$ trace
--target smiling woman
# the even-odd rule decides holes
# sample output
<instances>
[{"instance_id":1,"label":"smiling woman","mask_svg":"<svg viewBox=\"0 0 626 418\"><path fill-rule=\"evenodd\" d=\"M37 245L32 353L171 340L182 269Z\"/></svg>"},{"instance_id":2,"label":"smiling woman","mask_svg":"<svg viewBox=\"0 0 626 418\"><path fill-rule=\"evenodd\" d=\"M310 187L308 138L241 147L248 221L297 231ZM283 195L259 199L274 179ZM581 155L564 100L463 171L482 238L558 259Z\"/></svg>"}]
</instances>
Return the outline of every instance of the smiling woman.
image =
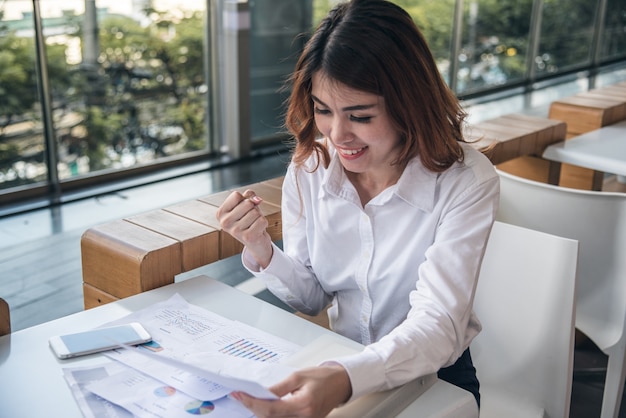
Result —
<instances>
[{"instance_id":1,"label":"smiling woman","mask_svg":"<svg viewBox=\"0 0 626 418\"><path fill-rule=\"evenodd\" d=\"M498 203L499 183L492 163L464 140L462 129L466 115L440 75L425 40L409 15L394 3L382 0L354 0L339 4L323 19L302 52L290 81L291 92L285 122L295 139L295 149L282 188L283 251L271 242L266 230L268 223L259 208L259 200L254 190L232 193L216 212L222 228L245 245L242 263L253 274L264 280L269 290L296 310L313 316L327 308L331 329L367 346L363 352L296 373L271 389L279 396L294 395L271 403L239 393L234 396L258 416L323 416L340 403L371 392L390 389L422 375L439 372L439 377L472 392L479 404L479 387L468 346L481 327L471 307L478 273Z\"/></svg>"},{"instance_id":2,"label":"smiling woman","mask_svg":"<svg viewBox=\"0 0 626 418\"><path fill-rule=\"evenodd\" d=\"M314 103L314 120L319 131L336 150L348 177L356 188L363 205L388 187L396 183L405 167L405 163L398 163L400 153L402 149L402 139L387 112L383 97L351 88L330 79L323 72L316 72L312 78L312 96Z\"/></svg>"}]
</instances>

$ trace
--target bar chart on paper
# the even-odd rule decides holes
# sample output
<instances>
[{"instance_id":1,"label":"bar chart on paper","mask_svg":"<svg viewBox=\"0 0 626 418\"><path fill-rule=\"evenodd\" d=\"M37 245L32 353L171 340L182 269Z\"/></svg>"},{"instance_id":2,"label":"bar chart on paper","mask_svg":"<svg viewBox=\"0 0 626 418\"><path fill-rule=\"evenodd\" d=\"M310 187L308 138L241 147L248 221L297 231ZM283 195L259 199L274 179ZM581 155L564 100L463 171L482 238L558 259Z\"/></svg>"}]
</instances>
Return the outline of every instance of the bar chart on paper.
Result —
<instances>
[{"instance_id":1,"label":"bar chart on paper","mask_svg":"<svg viewBox=\"0 0 626 418\"><path fill-rule=\"evenodd\" d=\"M219 350L220 353L237 357L260 361L277 361L281 356L277 349L254 341L247 338L242 338L225 346Z\"/></svg>"}]
</instances>

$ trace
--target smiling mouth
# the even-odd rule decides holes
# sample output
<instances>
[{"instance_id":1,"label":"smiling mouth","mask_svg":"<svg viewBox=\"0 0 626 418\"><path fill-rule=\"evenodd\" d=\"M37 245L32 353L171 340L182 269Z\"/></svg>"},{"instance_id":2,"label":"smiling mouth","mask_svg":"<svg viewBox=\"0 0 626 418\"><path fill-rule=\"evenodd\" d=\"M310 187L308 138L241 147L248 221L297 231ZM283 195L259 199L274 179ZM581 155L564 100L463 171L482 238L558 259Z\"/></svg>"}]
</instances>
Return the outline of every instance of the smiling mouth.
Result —
<instances>
[{"instance_id":1,"label":"smiling mouth","mask_svg":"<svg viewBox=\"0 0 626 418\"><path fill-rule=\"evenodd\" d=\"M339 151L342 155L349 156L353 156L361 152L368 147L361 147L363 148L355 149L346 149L340 148Z\"/></svg>"}]
</instances>

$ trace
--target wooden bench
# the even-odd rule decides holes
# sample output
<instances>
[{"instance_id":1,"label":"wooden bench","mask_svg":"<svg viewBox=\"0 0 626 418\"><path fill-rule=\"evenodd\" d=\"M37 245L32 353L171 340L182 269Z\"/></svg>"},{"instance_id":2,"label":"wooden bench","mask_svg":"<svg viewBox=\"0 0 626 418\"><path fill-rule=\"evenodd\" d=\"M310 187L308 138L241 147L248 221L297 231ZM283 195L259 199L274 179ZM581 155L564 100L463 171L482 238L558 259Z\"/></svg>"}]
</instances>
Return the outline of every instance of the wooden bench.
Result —
<instances>
[{"instance_id":1,"label":"wooden bench","mask_svg":"<svg viewBox=\"0 0 626 418\"><path fill-rule=\"evenodd\" d=\"M559 184L560 164L548 161L541 158L542 153L548 145L565 140L567 128L565 123L561 121L519 114L510 114L476 124L466 133L466 137L482 136L486 146L490 142L496 141L497 146L490 151L479 147L499 169L519 176L537 181L553 184Z\"/></svg>"},{"instance_id":2,"label":"wooden bench","mask_svg":"<svg viewBox=\"0 0 626 418\"><path fill-rule=\"evenodd\" d=\"M549 118L566 122L567 128L567 139L626 119L626 81L623 82L588 91L555 101L550 105ZM562 164L560 186L590 190L603 190L604 173L567 164Z\"/></svg>"},{"instance_id":3,"label":"wooden bench","mask_svg":"<svg viewBox=\"0 0 626 418\"><path fill-rule=\"evenodd\" d=\"M11 332L10 309L8 303L2 298L0 298L0 336L12 333Z\"/></svg>"},{"instance_id":4,"label":"wooden bench","mask_svg":"<svg viewBox=\"0 0 626 418\"><path fill-rule=\"evenodd\" d=\"M242 252L242 245L222 230L215 216L217 209L232 190L228 190L160 209L95 226L85 231L81 239L84 305L87 309L168 284L173 283L176 275ZM564 140L566 128L563 122L523 115L509 115L477 124L467 130L466 137L476 139L474 146L487 155L494 164L501 164L521 156L540 156L547 145ZM283 177L243 186L237 190L253 189L264 199L261 209L270 222L268 231L273 240L282 239L281 214L281 189Z\"/></svg>"},{"instance_id":5,"label":"wooden bench","mask_svg":"<svg viewBox=\"0 0 626 418\"><path fill-rule=\"evenodd\" d=\"M81 238L81 252L83 279L84 305L87 309L174 282L174 276L241 252L242 245L222 230L215 216L217 209L232 189L160 209L95 226L85 231ZM238 189L254 188L265 200L259 207L270 222L268 230L273 240L281 239L280 205L282 178L277 178L249 185Z\"/></svg>"}]
</instances>

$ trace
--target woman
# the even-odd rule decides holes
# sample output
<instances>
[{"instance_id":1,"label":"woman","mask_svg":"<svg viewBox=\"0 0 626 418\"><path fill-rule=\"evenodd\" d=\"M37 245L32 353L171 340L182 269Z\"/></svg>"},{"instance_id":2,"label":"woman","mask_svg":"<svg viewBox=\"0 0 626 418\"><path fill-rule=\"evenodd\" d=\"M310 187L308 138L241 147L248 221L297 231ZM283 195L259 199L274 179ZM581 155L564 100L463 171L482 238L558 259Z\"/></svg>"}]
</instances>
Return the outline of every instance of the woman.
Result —
<instances>
[{"instance_id":1,"label":"woman","mask_svg":"<svg viewBox=\"0 0 626 418\"><path fill-rule=\"evenodd\" d=\"M499 180L489 160L464 142L461 130L466 115L442 79L426 43L410 16L399 7L385 0L355 0L337 5L323 20L304 49L293 74L286 124L296 141L293 157L284 180L282 202L284 252L274 245L266 231L267 222L256 206L262 201L252 190L231 194L216 214L224 230L246 245L242 257L245 267L265 282L270 290L293 308L313 316L330 304L328 314L332 330L366 345L365 351L298 372L270 389L282 398L276 401L259 400L242 393L231 394L259 416L324 416L338 405L363 394L395 387L423 375L438 372L439 377L472 392L479 403L478 383L468 348L481 326L471 309L477 278L499 198Z\"/></svg>"}]
</instances>

